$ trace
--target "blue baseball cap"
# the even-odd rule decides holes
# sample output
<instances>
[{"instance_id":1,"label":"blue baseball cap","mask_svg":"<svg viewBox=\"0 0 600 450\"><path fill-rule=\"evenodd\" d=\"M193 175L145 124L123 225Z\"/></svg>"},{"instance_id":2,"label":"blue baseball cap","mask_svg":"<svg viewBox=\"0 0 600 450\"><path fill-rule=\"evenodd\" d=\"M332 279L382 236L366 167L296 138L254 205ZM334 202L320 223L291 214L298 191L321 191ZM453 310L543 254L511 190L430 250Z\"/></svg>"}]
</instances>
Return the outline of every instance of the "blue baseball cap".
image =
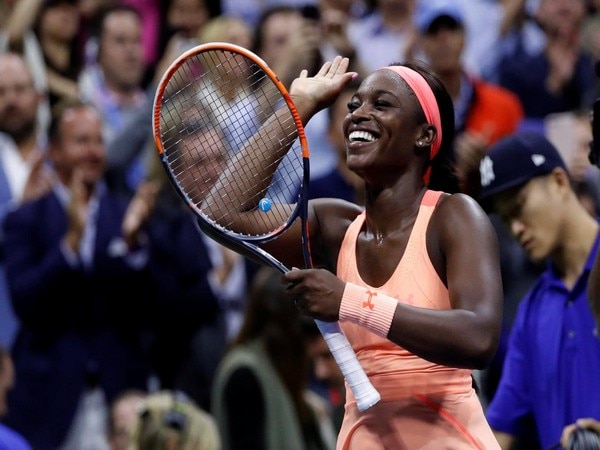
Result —
<instances>
[{"instance_id":1,"label":"blue baseball cap","mask_svg":"<svg viewBox=\"0 0 600 450\"><path fill-rule=\"evenodd\" d=\"M451 18L457 25L464 26L464 20L463 13L459 5L456 4L456 0L420 0L416 8L414 19L416 25L420 32L427 32L430 28L434 21L442 17Z\"/></svg>"},{"instance_id":2,"label":"blue baseball cap","mask_svg":"<svg viewBox=\"0 0 600 450\"><path fill-rule=\"evenodd\" d=\"M504 138L490 147L480 163L481 190L478 199L482 201L488 200L493 196L509 189L517 187L526 183L533 178L548 174L554 169L559 167L567 171L566 165L555 146L542 133L531 131L521 131Z\"/></svg>"}]
</instances>

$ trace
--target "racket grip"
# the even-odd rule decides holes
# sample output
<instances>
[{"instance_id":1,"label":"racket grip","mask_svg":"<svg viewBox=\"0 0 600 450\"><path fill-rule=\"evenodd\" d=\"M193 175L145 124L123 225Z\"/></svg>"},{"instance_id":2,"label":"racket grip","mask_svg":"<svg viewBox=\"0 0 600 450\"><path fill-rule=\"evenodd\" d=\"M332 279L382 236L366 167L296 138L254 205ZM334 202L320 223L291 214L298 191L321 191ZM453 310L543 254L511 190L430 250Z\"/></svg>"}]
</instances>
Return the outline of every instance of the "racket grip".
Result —
<instances>
[{"instance_id":1,"label":"racket grip","mask_svg":"<svg viewBox=\"0 0 600 450\"><path fill-rule=\"evenodd\" d=\"M359 411L364 411L377 403L381 398L379 393L371 383L349 342L340 327L338 322L326 322L315 320L316 323L328 346L348 384L356 400Z\"/></svg>"}]
</instances>

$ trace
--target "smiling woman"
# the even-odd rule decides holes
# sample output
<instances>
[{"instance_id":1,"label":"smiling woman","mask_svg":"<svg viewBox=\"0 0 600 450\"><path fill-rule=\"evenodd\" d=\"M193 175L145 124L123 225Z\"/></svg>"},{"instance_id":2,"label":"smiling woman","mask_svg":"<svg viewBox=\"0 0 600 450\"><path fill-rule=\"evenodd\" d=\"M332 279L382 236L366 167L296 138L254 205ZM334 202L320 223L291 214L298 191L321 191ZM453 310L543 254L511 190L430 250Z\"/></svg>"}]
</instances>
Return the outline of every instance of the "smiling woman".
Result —
<instances>
[{"instance_id":1,"label":"smiling woman","mask_svg":"<svg viewBox=\"0 0 600 450\"><path fill-rule=\"evenodd\" d=\"M457 449L499 449L472 385L471 370L484 368L495 352L500 330L502 292L495 233L484 211L468 196L457 194L457 183L447 159L454 128L453 103L438 78L425 66L418 64L396 64L375 71L364 79L351 99L343 125L348 167L365 181L365 208L339 199L316 199L309 202L308 211L314 269L292 270L283 276L290 297L304 313L324 322L338 320L382 399L369 410L360 413L352 393L348 390L345 416L338 439L338 448L419 449L442 443ZM304 125L317 113L332 104L357 73L348 72L348 58L335 57L310 78L304 69L289 90ZM299 223L286 232L261 246L289 267L302 267ZM273 170L257 161L258 172ZM226 179L235 186L245 180ZM286 206L273 202L272 209Z\"/></svg>"}]
</instances>

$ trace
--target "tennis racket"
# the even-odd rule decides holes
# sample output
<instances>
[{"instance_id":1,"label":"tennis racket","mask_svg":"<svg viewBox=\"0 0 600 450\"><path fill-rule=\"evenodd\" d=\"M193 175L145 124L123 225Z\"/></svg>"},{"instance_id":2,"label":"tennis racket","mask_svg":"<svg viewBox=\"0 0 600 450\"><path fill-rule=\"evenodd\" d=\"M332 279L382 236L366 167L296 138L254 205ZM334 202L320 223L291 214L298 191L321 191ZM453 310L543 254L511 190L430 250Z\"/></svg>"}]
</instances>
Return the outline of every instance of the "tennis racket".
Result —
<instances>
[{"instance_id":1,"label":"tennis racket","mask_svg":"<svg viewBox=\"0 0 600 450\"><path fill-rule=\"evenodd\" d=\"M153 107L153 132L160 159L174 187L196 216L201 229L216 240L226 241L229 247L246 256L251 254L285 274L289 269L269 253L257 246L282 234L300 217L302 226L302 247L306 267L312 267L307 222L307 193L309 177L309 152L301 120L285 87L263 60L249 50L229 43L215 42L197 46L181 55L165 72L156 91ZM380 395L372 385L338 323L317 321L317 324L356 399L358 409L362 412L379 401Z\"/></svg>"}]
</instances>

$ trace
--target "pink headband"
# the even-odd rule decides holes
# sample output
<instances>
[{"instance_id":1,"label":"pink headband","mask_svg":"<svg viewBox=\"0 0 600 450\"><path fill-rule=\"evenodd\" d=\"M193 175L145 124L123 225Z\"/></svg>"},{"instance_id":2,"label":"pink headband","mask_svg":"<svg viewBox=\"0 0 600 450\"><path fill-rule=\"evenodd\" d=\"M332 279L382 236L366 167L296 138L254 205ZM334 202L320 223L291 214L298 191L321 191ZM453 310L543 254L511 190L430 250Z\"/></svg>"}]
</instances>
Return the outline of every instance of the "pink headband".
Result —
<instances>
[{"instance_id":1,"label":"pink headband","mask_svg":"<svg viewBox=\"0 0 600 450\"><path fill-rule=\"evenodd\" d=\"M436 156L440 148L442 137L442 129L440 113L433 91L423 76L414 70L404 66L387 66L379 69L387 69L395 72L408 84L415 94L424 112L427 121L435 126L437 131L437 136L431 146L430 155L430 160Z\"/></svg>"}]
</instances>

